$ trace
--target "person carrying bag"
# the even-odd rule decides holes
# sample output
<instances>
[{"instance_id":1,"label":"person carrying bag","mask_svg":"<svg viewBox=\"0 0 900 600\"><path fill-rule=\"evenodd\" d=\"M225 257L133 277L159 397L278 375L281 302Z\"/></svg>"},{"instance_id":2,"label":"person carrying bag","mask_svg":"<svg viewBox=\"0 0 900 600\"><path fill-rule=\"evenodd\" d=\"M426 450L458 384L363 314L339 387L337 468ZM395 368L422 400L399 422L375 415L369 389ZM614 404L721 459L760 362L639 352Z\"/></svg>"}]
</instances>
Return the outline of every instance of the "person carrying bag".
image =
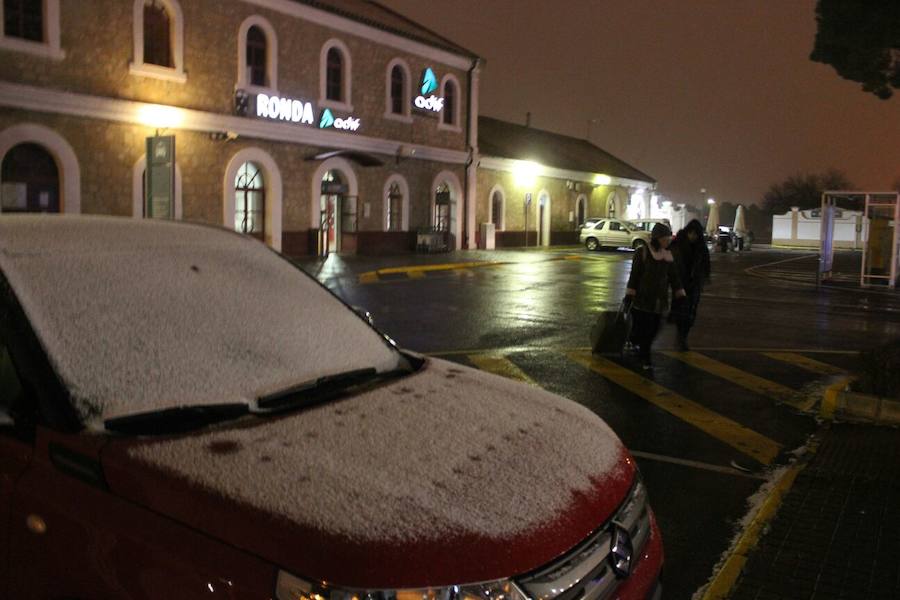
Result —
<instances>
[{"instance_id":1,"label":"person carrying bag","mask_svg":"<svg viewBox=\"0 0 900 600\"><path fill-rule=\"evenodd\" d=\"M658 333L663 315L669 309L669 289L673 290L676 300L686 297L674 258L668 248L672 240L672 233L668 226L658 222L652 229L650 245L642 247L636 251L633 260L631 273L628 281L625 302L631 305L631 311L633 322L631 340L637 347L643 370L652 369L651 347Z\"/></svg>"}]
</instances>

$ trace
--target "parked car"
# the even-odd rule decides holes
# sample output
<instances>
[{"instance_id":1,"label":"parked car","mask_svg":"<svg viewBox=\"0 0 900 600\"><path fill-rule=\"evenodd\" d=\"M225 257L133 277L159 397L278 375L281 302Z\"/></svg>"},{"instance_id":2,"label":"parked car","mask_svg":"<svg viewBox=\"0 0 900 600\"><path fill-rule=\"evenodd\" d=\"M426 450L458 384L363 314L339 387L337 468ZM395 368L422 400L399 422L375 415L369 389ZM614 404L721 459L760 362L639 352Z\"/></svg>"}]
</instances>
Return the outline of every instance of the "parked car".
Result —
<instances>
[{"instance_id":1,"label":"parked car","mask_svg":"<svg viewBox=\"0 0 900 600\"><path fill-rule=\"evenodd\" d=\"M601 218L589 218L581 225L580 229L586 229L593 228L598 222L602 220Z\"/></svg>"},{"instance_id":2,"label":"parked car","mask_svg":"<svg viewBox=\"0 0 900 600\"><path fill-rule=\"evenodd\" d=\"M717 251L723 252L727 252L734 249L736 245L735 235L730 227L720 225L712 238L713 245Z\"/></svg>"},{"instance_id":3,"label":"parked car","mask_svg":"<svg viewBox=\"0 0 900 600\"><path fill-rule=\"evenodd\" d=\"M625 247L636 249L650 242L650 233L633 229L628 222L616 219L603 219L594 224L593 228L583 228L580 233L580 242L590 251L596 250L606 246L618 248Z\"/></svg>"},{"instance_id":4,"label":"parked car","mask_svg":"<svg viewBox=\"0 0 900 600\"><path fill-rule=\"evenodd\" d=\"M669 219L641 219L637 220L630 220L629 223L634 229L641 231L651 232L654 226L658 223L662 223L671 229L671 224Z\"/></svg>"},{"instance_id":5,"label":"parked car","mask_svg":"<svg viewBox=\"0 0 900 600\"><path fill-rule=\"evenodd\" d=\"M661 537L635 462L616 435L591 410L548 392L456 364L403 351L318 282L255 239L212 226L118 217L0 216L0 557L0 596L22 600L57 598L319 600L422 598L512 600L567 598L658 598L663 552Z\"/></svg>"}]
</instances>

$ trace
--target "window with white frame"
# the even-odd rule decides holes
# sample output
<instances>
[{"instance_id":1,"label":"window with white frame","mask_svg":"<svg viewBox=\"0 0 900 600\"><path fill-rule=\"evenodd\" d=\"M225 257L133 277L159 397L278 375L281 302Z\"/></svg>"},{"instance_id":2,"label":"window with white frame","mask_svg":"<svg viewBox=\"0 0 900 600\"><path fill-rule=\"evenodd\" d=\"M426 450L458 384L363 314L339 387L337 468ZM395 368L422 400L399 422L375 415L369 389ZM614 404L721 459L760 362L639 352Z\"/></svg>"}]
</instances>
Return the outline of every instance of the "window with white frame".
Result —
<instances>
[{"instance_id":1,"label":"window with white frame","mask_svg":"<svg viewBox=\"0 0 900 600\"><path fill-rule=\"evenodd\" d=\"M237 88L261 93L276 94L278 85L278 66L277 62L278 52L278 44L275 29L266 19L258 15L252 15L243 21L238 32L238 75Z\"/></svg>"},{"instance_id":2,"label":"window with white frame","mask_svg":"<svg viewBox=\"0 0 900 600\"><path fill-rule=\"evenodd\" d=\"M144 38L144 63L167 67L173 67L171 43L171 19L165 6L160 0L146 0L144 4L144 18L143 22Z\"/></svg>"},{"instance_id":3,"label":"window with white frame","mask_svg":"<svg viewBox=\"0 0 900 600\"><path fill-rule=\"evenodd\" d=\"M498 188L491 194L491 221L495 226L495 230L499 231L504 229L504 197L502 192Z\"/></svg>"},{"instance_id":4,"label":"window with white frame","mask_svg":"<svg viewBox=\"0 0 900 600\"><path fill-rule=\"evenodd\" d=\"M323 45L320 60L320 106L343 111L352 111L351 97L352 63L349 50L343 42L337 39L331 39Z\"/></svg>"},{"instance_id":5,"label":"window with white frame","mask_svg":"<svg viewBox=\"0 0 900 600\"><path fill-rule=\"evenodd\" d=\"M402 224L403 194L399 183L394 181L390 186L386 200L387 206L387 214L386 231L402 231Z\"/></svg>"},{"instance_id":6,"label":"window with white frame","mask_svg":"<svg viewBox=\"0 0 900 600\"><path fill-rule=\"evenodd\" d=\"M134 59L130 66L130 72L135 75L162 79L184 83L186 79L183 64L183 16L178 0L134 0L133 11L133 25Z\"/></svg>"},{"instance_id":7,"label":"window with white frame","mask_svg":"<svg viewBox=\"0 0 900 600\"><path fill-rule=\"evenodd\" d=\"M265 34L259 26L255 25L250 27L247 33L246 44L246 59L247 79L251 85L263 87L269 87L267 68L267 42Z\"/></svg>"},{"instance_id":8,"label":"window with white frame","mask_svg":"<svg viewBox=\"0 0 900 600\"><path fill-rule=\"evenodd\" d=\"M252 235L260 238L264 235L265 227L264 221L265 215L265 188L262 171L258 165L252 162L246 162L239 168L235 178L235 230L239 232Z\"/></svg>"},{"instance_id":9,"label":"window with white frame","mask_svg":"<svg viewBox=\"0 0 900 600\"><path fill-rule=\"evenodd\" d=\"M444 100L443 109L440 116L438 127L442 129L448 129L456 131L460 131L460 107L461 103L459 82L454 75L448 73L443 79L441 83L441 95Z\"/></svg>"},{"instance_id":10,"label":"window with white frame","mask_svg":"<svg viewBox=\"0 0 900 600\"><path fill-rule=\"evenodd\" d=\"M43 0L3 0L4 34L6 36L42 43L44 42L44 13Z\"/></svg>"},{"instance_id":11,"label":"window with white frame","mask_svg":"<svg viewBox=\"0 0 900 600\"><path fill-rule=\"evenodd\" d=\"M389 119L412 122L411 111L411 80L409 68L402 59L396 58L389 63L386 71L385 98L386 102L385 115Z\"/></svg>"},{"instance_id":12,"label":"window with white frame","mask_svg":"<svg viewBox=\"0 0 900 600\"><path fill-rule=\"evenodd\" d=\"M28 53L60 60L66 56L60 46L60 14L59 0L1 0L0 5L0 21L2 25L0 32L0 48Z\"/></svg>"}]
</instances>

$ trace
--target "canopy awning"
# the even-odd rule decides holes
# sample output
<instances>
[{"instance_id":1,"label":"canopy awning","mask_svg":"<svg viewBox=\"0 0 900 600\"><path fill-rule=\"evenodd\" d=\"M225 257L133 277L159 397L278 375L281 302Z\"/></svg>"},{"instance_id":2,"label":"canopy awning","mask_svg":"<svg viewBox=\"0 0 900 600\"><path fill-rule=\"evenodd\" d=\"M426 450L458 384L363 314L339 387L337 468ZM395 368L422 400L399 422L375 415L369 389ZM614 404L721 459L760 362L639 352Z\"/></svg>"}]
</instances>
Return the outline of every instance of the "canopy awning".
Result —
<instances>
[{"instance_id":1,"label":"canopy awning","mask_svg":"<svg viewBox=\"0 0 900 600\"><path fill-rule=\"evenodd\" d=\"M342 157L352 161L363 167L371 167L382 166L386 163L374 155L358 151L344 150L335 150L320 153L306 157L305 161L313 161L326 160L335 157Z\"/></svg>"}]
</instances>

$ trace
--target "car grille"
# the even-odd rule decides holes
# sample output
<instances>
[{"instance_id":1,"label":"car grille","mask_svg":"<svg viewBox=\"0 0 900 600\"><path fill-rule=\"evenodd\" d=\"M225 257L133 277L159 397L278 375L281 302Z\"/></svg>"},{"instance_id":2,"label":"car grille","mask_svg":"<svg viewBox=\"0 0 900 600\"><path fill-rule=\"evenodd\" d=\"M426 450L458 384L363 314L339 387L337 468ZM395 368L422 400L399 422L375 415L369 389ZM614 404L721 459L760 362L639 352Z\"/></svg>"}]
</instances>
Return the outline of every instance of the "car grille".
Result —
<instances>
[{"instance_id":1,"label":"car grille","mask_svg":"<svg viewBox=\"0 0 900 600\"><path fill-rule=\"evenodd\" d=\"M631 564L631 571L636 567L650 532L650 515L646 489L638 477L626 500L611 519L585 541L558 561L534 573L516 579L516 584L532 600L604 600L612 595L620 581L613 568L612 543L617 527L624 529L630 536L633 550Z\"/></svg>"}]
</instances>

